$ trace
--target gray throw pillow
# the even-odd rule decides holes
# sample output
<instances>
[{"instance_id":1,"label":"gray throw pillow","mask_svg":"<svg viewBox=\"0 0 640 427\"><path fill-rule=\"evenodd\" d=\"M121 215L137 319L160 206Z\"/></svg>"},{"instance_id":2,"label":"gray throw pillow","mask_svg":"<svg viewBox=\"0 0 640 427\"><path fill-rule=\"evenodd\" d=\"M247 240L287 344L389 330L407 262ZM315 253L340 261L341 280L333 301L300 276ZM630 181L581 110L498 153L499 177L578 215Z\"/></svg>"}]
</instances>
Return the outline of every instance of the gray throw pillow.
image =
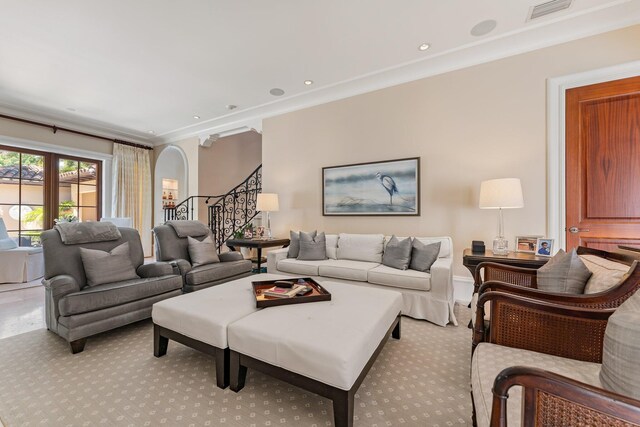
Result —
<instances>
[{"instance_id":1,"label":"gray throw pillow","mask_svg":"<svg viewBox=\"0 0 640 427\"><path fill-rule=\"evenodd\" d=\"M300 247L300 232L290 231L290 242L288 251L287 256L289 258L298 258ZM317 235L317 231L314 231L310 233L314 239Z\"/></svg>"},{"instance_id":2,"label":"gray throw pillow","mask_svg":"<svg viewBox=\"0 0 640 427\"><path fill-rule=\"evenodd\" d=\"M87 279L87 285L91 286L128 280L139 278L131 261L129 245L129 242L125 242L108 252L104 251L84 248L80 248L80 254Z\"/></svg>"},{"instance_id":3,"label":"gray throw pillow","mask_svg":"<svg viewBox=\"0 0 640 427\"><path fill-rule=\"evenodd\" d=\"M600 374L600 379L605 389L640 400L640 292L636 292L616 310L614 314L610 316L605 332L603 347L602 364Z\"/></svg>"},{"instance_id":4,"label":"gray throw pillow","mask_svg":"<svg viewBox=\"0 0 640 427\"><path fill-rule=\"evenodd\" d=\"M188 235L188 250L192 266L195 267L208 264L220 262L215 245L210 235L201 241L200 241Z\"/></svg>"},{"instance_id":5,"label":"gray throw pillow","mask_svg":"<svg viewBox=\"0 0 640 427\"><path fill-rule=\"evenodd\" d=\"M440 251L441 242L437 242L429 244L425 244L414 238L412 245L411 259L409 268L413 270L424 272L428 272L433 264L437 259Z\"/></svg>"},{"instance_id":6,"label":"gray throw pillow","mask_svg":"<svg viewBox=\"0 0 640 427\"><path fill-rule=\"evenodd\" d=\"M400 241L394 234L385 247L382 262L383 265L401 270L407 270L411 259L412 245L411 238L407 238Z\"/></svg>"},{"instance_id":7,"label":"gray throw pillow","mask_svg":"<svg viewBox=\"0 0 640 427\"><path fill-rule=\"evenodd\" d=\"M577 254L575 248L567 254L561 249L553 258L543 266L538 269L537 276L537 288L542 291L558 293L579 294L583 294L586 284L592 273L586 266Z\"/></svg>"},{"instance_id":8,"label":"gray throw pillow","mask_svg":"<svg viewBox=\"0 0 640 427\"><path fill-rule=\"evenodd\" d=\"M326 252L326 237L324 232L318 233L315 232L311 233L300 232L300 248L297 260L323 260L327 259Z\"/></svg>"}]
</instances>

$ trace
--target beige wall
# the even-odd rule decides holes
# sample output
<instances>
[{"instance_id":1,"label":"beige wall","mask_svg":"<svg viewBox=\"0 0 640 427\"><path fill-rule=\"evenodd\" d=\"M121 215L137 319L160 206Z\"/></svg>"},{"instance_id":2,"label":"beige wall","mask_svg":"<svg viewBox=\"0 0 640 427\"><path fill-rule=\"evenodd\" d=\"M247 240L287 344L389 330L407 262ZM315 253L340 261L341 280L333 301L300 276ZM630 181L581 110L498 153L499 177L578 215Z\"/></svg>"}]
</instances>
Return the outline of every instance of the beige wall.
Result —
<instances>
[{"instance_id":1,"label":"beige wall","mask_svg":"<svg viewBox=\"0 0 640 427\"><path fill-rule=\"evenodd\" d=\"M249 174L262 163L262 135L256 132L251 131L222 138L214 142L210 148L199 147L198 158L198 171L199 191L200 195L219 195L224 194L246 179ZM198 215L201 221L207 222L207 211L203 201Z\"/></svg>"},{"instance_id":2,"label":"beige wall","mask_svg":"<svg viewBox=\"0 0 640 427\"><path fill-rule=\"evenodd\" d=\"M455 275L470 275L462 265L462 251L475 239L483 240L490 246L497 230L497 211L478 209L479 181L502 177L519 177L522 181L526 208L505 211L506 234L512 247L515 235L546 234L546 82L548 78L576 73L640 59L640 25L624 29L508 58L271 118L263 121L263 163L264 191L280 194L280 212L272 213L272 227L276 236L284 236L292 229L363 233L378 232L388 234L429 236L448 235L453 238L455 249ZM421 157L421 217L322 217L321 167L409 157Z\"/></svg>"}]
</instances>

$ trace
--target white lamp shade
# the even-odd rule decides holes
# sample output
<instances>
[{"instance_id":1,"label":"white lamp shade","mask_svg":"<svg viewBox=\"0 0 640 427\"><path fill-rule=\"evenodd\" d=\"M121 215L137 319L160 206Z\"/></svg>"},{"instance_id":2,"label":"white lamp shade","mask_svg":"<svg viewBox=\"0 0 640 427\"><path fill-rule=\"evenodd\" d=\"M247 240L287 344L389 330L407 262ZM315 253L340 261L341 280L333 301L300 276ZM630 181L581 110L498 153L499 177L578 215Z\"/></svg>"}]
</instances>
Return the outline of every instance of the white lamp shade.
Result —
<instances>
[{"instance_id":1,"label":"white lamp shade","mask_svg":"<svg viewBox=\"0 0 640 427\"><path fill-rule=\"evenodd\" d=\"M261 193L257 195L257 203L256 208L258 211L273 212L279 211L279 206L278 195L275 193Z\"/></svg>"},{"instance_id":2,"label":"white lamp shade","mask_svg":"<svg viewBox=\"0 0 640 427\"><path fill-rule=\"evenodd\" d=\"M505 178L503 179L496 179L484 181L481 184L480 190L479 207L482 209L497 209L520 208L524 207L522 188L520 179L516 178Z\"/></svg>"}]
</instances>

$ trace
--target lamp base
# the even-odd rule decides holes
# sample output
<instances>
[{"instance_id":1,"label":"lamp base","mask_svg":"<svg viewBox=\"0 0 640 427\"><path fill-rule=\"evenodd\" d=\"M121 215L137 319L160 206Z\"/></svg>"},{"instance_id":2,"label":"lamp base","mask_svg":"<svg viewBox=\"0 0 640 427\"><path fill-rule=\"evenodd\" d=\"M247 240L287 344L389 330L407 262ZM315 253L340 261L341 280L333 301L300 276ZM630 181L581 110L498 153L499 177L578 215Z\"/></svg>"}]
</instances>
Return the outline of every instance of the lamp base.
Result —
<instances>
[{"instance_id":1,"label":"lamp base","mask_svg":"<svg viewBox=\"0 0 640 427\"><path fill-rule=\"evenodd\" d=\"M492 251L494 255L507 255L509 252L508 244L508 240L503 237L499 236L494 239L493 243L493 247Z\"/></svg>"}]
</instances>

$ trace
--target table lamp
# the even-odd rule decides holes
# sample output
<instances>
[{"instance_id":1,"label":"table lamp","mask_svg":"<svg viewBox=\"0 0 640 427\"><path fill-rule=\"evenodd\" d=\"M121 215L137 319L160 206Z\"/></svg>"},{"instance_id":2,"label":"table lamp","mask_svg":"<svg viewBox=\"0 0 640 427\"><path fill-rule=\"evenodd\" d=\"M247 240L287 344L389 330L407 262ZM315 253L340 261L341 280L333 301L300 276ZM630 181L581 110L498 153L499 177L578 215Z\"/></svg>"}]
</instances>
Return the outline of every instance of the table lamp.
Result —
<instances>
[{"instance_id":1,"label":"table lamp","mask_svg":"<svg viewBox=\"0 0 640 427\"><path fill-rule=\"evenodd\" d=\"M268 239L272 239L271 229L270 224L270 212L277 212L279 209L278 195L275 193L261 193L257 195L256 211L266 212L267 216L267 225L265 231L265 233Z\"/></svg>"},{"instance_id":2,"label":"table lamp","mask_svg":"<svg viewBox=\"0 0 640 427\"><path fill-rule=\"evenodd\" d=\"M498 255L505 255L509 253L508 242L504 236L504 232L503 209L507 209L520 208L524 207L523 196L520 178L505 178L503 179L497 179L482 181L480 189L479 208L484 209L499 209L498 235L493 242L493 254Z\"/></svg>"}]
</instances>

